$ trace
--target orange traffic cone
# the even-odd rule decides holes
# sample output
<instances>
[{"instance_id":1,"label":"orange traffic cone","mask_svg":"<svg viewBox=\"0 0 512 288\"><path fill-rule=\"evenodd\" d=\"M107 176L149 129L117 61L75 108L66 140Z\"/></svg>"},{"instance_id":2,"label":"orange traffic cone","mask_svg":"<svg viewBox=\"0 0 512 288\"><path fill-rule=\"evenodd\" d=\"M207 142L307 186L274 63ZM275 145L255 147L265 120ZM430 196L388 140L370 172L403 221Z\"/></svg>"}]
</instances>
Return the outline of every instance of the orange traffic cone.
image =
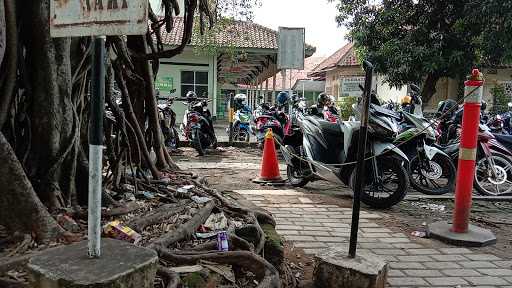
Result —
<instances>
[{"instance_id":1,"label":"orange traffic cone","mask_svg":"<svg viewBox=\"0 0 512 288\"><path fill-rule=\"evenodd\" d=\"M264 146L261 169L260 177L252 180L253 182L263 184L281 184L285 182L280 175L279 164L275 147L274 139L273 134L270 128L265 135Z\"/></svg>"}]
</instances>

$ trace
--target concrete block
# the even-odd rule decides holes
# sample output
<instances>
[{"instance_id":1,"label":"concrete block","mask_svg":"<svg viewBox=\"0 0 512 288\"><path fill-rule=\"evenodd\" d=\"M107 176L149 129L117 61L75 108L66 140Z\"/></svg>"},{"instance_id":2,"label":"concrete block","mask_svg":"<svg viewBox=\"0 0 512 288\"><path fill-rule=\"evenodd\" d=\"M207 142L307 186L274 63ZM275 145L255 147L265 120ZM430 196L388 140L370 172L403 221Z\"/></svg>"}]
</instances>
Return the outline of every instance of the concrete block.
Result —
<instances>
[{"instance_id":1,"label":"concrete block","mask_svg":"<svg viewBox=\"0 0 512 288\"><path fill-rule=\"evenodd\" d=\"M348 254L345 250L337 248L328 248L318 253L315 258L314 283L316 288L350 288L382 288L386 286L388 270L389 270L388 264L380 258L364 251L359 251L356 258L349 258Z\"/></svg>"},{"instance_id":2,"label":"concrete block","mask_svg":"<svg viewBox=\"0 0 512 288\"><path fill-rule=\"evenodd\" d=\"M29 260L28 266L31 287L36 288L80 288L84 287L91 288L152 288L157 269L158 257L155 251L133 245L129 243L105 238L102 242L102 256L97 259L92 259L87 256L87 240L74 244L55 248L47 250Z\"/></svg>"}]
</instances>

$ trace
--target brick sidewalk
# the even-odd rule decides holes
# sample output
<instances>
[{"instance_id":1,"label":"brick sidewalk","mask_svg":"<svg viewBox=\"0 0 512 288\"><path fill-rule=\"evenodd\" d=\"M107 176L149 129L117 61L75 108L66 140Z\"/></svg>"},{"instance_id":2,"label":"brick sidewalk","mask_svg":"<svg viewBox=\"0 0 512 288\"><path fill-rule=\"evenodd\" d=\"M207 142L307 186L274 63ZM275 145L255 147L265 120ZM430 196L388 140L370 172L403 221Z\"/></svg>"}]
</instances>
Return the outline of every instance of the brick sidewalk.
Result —
<instances>
[{"instance_id":1,"label":"brick sidewalk","mask_svg":"<svg viewBox=\"0 0 512 288\"><path fill-rule=\"evenodd\" d=\"M412 240L405 233L396 233L385 227L380 226L372 220L383 217L378 213L362 211L358 243L359 249L378 255L388 260L391 268L388 279L389 287L507 287L512 288L512 259L503 259L494 255L479 253L478 249L455 248L446 246L439 242L432 242L437 246L447 248L440 248L432 249ZM350 232L351 209L314 202L303 193L292 190L242 190L236 191L257 205L271 212L277 221L277 230L287 241L291 241L295 247L303 248L306 254L314 254L318 251L330 246L348 245L348 240Z\"/></svg>"}]
</instances>

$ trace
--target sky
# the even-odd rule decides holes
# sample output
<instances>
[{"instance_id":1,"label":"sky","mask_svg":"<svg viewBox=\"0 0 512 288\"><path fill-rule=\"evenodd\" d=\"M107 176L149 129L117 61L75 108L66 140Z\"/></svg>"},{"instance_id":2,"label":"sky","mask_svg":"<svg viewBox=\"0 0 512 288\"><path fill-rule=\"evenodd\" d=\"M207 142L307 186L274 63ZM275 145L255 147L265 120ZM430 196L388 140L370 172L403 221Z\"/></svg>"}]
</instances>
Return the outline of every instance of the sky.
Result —
<instances>
[{"instance_id":1,"label":"sky","mask_svg":"<svg viewBox=\"0 0 512 288\"><path fill-rule=\"evenodd\" d=\"M347 43L345 37L347 32L345 28L339 28L335 20L336 14L336 3L330 3L326 0L260 0L262 5L254 10L254 22L273 29L277 31L279 26L288 27L304 27L306 34L306 43L314 46L318 49L314 56L322 56L326 57L330 55ZM150 0L153 7L159 7L160 0Z\"/></svg>"},{"instance_id":2,"label":"sky","mask_svg":"<svg viewBox=\"0 0 512 288\"><path fill-rule=\"evenodd\" d=\"M288 27L304 27L306 32L306 43L314 46L318 49L314 56L329 56L348 42L345 38L347 32L344 27L338 27L335 20L336 14L336 3L330 3L326 0L261 0L262 6L256 9L254 14L254 22L276 30L279 26Z\"/></svg>"}]
</instances>

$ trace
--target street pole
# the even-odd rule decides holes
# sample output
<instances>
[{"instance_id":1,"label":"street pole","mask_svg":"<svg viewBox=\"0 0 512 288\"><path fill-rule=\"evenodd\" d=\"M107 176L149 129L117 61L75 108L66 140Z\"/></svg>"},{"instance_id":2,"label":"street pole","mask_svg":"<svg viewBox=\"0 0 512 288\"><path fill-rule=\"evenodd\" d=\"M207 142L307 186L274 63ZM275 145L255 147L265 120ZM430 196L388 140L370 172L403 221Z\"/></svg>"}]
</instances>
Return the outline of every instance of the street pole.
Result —
<instances>
[{"instance_id":1,"label":"street pole","mask_svg":"<svg viewBox=\"0 0 512 288\"><path fill-rule=\"evenodd\" d=\"M231 92L228 97L229 97L228 105L228 109L229 129L229 144L232 145L233 141L233 131L234 113L234 96Z\"/></svg>"},{"instance_id":2,"label":"street pole","mask_svg":"<svg viewBox=\"0 0 512 288\"><path fill-rule=\"evenodd\" d=\"M456 233L465 233L468 231L472 201L472 194L475 169L475 165L477 150L477 142L480 120L481 103L483 96L483 88L484 82L482 74L476 69L473 69L471 79L465 82L465 96L462 124L460 147L456 183L455 198L455 202L452 231Z\"/></svg>"},{"instance_id":3,"label":"street pole","mask_svg":"<svg viewBox=\"0 0 512 288\"><path fill-rule=\"evenodd\" d=\"M351 228L349 248L349 258L356 258L358 229L359 227L360 207L360 196L363 191L364 186L365 162L365 156L367 139L368 123L369 110L373 72L373 66L369 61L364 61L363 65L365 72L365 79L364 92L361 105L361 120L358 142L358 150L356 172L355 186L353 187L354 191Z\"/></svg>"},{"instance_id":4,"label":"street pole","mask_svg":"<svg viewBox=\"0 0 512 288\"><path fill-rule=\"evenodd\" d=\"M100 36L93 39L94 46L92 52L92 68L90 120L89 127L89 176L88 217L88 255L92 258L98 258L101 254L101 245L100 241L101 233L101 205L102 183L102 166L103 132L104 99L105 94L105 36Z\"/></svg>"}]
</instances>

